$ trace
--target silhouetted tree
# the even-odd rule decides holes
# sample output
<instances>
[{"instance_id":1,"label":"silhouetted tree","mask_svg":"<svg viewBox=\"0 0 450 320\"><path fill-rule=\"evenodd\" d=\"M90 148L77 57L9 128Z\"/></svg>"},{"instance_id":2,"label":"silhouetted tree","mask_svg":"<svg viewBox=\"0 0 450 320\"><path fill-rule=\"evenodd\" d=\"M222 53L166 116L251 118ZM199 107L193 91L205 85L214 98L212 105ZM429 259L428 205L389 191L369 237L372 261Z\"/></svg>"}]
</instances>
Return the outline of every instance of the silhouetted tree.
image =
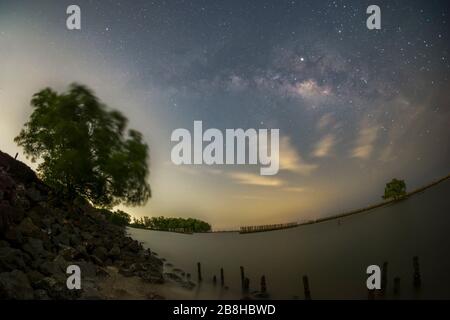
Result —
<instances>
[{"instance_id":1,"label":"silhouetted tree","mask_svg":"<svg viewBox=\"0 0 450 320\"><path fill-rule=\"evenodd\" d=\"M34 110L25 126L15 140L24 150L26 154L32 161L41 160L37 171L45 182L72 197L80 195L86 198L95 205L109 207L122 203L129 205L140 205L145 203L151 195L147 181L148 171L147 161L148 157L148 146L143 142L141 133L134 130L126 130L127 120L120 112L108 109L106 105L100 102L90 89L82 85L72 84L67 92L59 94L48 87L32 96L31 104Z\"/></svg>"},{"instance_id":2,"label":"silhouetted tree","mask_svg":"<svg viewBox=\"0 0 450 320\"><path fill-rule=\"evenodd\" d=\"M390 181L392 182L387 183L385 188L384 195L381 197L384 199L392 199L397 200L405 196L406 194L406 185L404 181L405 180L399 180L394 178Z\"/></svg>"}]
</instances>

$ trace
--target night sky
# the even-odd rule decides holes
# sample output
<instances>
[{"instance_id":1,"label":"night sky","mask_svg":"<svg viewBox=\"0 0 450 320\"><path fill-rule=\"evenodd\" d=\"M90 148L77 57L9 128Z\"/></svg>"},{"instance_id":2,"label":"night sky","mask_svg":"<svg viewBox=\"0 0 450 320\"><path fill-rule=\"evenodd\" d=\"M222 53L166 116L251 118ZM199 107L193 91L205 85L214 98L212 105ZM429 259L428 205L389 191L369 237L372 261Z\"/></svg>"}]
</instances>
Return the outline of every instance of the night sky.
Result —
<instances>
[{"instance_id":1,"label":"night sky","mask_svg":"<svg viewBox=\"0 0 450 320\"><path fill-rule=\"evenodd\" d=\"M410 190L450 173L450 111L449 10L448 1L87 1L0 1L0 149L27 161L13 141L31 112L29 101L33 93L47 86L63 91L71 82L80 82L89 86L111 107L122 111L130 120L130 126L142 132L150 146L152 198L145 207L125 209L136 216L153 215L196 217L210 222L218 229L250 224L278 223L317 218L380 201L385 182L395 177L404 179ZM280 128L281 171L275 176L260 177L259 166L175 166L170 161L171 133L176 128L193 129L193 120L202 120L204 128ZM66 9L71 3L81 7L82 28L79 32L66 30ZM381 7L381 30L368 30L366 8L373 3Z\"/></svg>"}]
</instances>

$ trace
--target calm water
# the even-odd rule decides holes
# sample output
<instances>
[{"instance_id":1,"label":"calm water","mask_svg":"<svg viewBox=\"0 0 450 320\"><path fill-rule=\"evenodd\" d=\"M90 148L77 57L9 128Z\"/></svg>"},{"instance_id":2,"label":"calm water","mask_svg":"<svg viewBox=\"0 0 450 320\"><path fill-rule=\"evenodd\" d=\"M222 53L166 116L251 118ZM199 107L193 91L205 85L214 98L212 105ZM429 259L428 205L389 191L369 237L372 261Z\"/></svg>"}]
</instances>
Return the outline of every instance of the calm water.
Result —
<instances>
[{"instance_id":1,"label":"calm water","mask_svg":"<svg viewBox=\"0 0 450 320\"><path fill-rule=\"evenodd\" d=\"M401 278L400 298L450 298L450 181L448 180L424 192L400 203L343 219L290 229L252 234L222 233L188 235L135 229L129 228L130 235L155 251L176 267L192 274L192 279L197 280L196 263L201 261L204 280L200 286L184 293L186 298L219 299L241 297L239 266L244 266L246 274L250 279L251 290L258 290L261 275L266 275L268 291L273 299L303 298L302 275L308 274L312 298L338 299L342 298L367 299L366 272L367 265L388 263L388 297L392 297L393 279L397 276ZM418 294L412 289L413 269L412 258L419 255L423 287ZM216 275L218 280L221 266L225 272L225 283L230 289L224 290L212 285L212 276Z\"/></svg>"}]
</instances>

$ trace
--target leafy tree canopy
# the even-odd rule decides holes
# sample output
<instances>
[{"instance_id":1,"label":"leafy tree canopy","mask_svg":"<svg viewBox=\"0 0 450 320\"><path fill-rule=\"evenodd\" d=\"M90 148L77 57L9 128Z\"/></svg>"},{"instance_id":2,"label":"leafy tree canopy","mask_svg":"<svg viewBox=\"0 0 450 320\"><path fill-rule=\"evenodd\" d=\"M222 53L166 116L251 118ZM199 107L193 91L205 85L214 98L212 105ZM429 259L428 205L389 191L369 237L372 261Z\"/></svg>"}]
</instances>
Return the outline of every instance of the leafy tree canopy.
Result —
<instances>
[{"instance_id":1,"label":"leafy tree canopy","mask_svg":"<svg viewBox=\"0 0 450 320\"><path fill-rule=\"evenodd\" d=\"M406 194L406 185L404 181L405 180L399 180L394 178L388 183L386 185L384 194L382 198L387 200L388 199L393 199L397 200L405 196Z\"/></svg>"},{"instance_id":2,"label":"leafy tree canopy","mask_svg":"<svg viewBox=\"0 0 450 320\"><path fill-rule=\"evenodd\" d=\"M148 146L143 142L141 133L134 130L126 130L127 120L119 111L111 110L98 100L92 91L83 85L72 84L67 92L59 94L48 87L32 96L31 104L34 110L25 126L14 140L23 147L26 155L33 161L39 160L38 173L45 182L70 196L81 195L97 206L109 207L122 203L129 205L140 205L145 203L151 195L150 187L147 182L148 172Z\"/></svg>"},{"instance_id":3,"label":"leafy tree canopy","mask_svg":"<svg viewBox=\"0 0 450 320\"><path fill-rule=\"evenodd\" d=\"M130 224L131 220L131 216L127 213L121 210L111 211L107 209L101 209L101 211L100 212L104 214L107 220L116 225L121 226L126 226Z\"/></svg>"}]
</instances>

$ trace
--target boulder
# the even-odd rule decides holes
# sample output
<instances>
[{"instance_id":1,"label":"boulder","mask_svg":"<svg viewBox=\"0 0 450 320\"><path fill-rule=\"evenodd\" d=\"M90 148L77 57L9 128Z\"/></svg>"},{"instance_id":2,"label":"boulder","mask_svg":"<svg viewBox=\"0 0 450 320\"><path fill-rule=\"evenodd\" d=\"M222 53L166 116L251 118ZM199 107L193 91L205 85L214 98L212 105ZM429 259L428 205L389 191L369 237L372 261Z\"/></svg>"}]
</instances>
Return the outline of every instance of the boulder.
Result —
<instances>
[{"instance_id":1,"label":"boulder","mask_svg":"<svg viewBox=\"0 0 450 320\"><path fill-rule=\"evenodd\" d=\"M54 258L53 263L57 266L58 272L66 273L67 268L71 263L68 262L63 256L64 255L58 255Z\"/></svg>"},{"instance_id":2,"label":"boulder","mask_svg":"<svg viewBox=\"0 0 450 320\"><path fill-rule=\"evenodd\" d=\"M41 289L39 289L34 291L34 299L37 300L50 300L50 298L45 290Z\"/></svg>"},{"instance_id":3,"label":"boulder","mask_svg":"<svg viewBox=\"0 0 450 320\"><path fill-rule=\"evenodd\" d=\"M131 252L136 253L140 251L141 247L138 241L132 241L128 246L128 248Z\"/></svg>"},{"instance_id":4,"label":"boulder","mask_svg":"<svg viewBox=\"0 0 450 320\"><path fill-rule=\"evenodd\" d=\"M116 258L120 256L121 250L120 252L120 247L116 245L115 244L109 252L108 255L113 258Z\"/></svg>"},{"instance_id":5,"label":"boulder","mask_svg":"<svg viewBox=\"0 0 450 320\"><path fill-rule=\"evenodd\" d=\"M22 251L13 248L7 247L3 247L1 248L0 249L0 270L3 271L11 271L17 269L21 269L22 271L26 267L23 256Z\"/></svg>"},{"instance_id":6,"label":"boulder","mask_svg":"<svg viewBox=\"0 0 450 320\"><path fill-rule=\"evenodd\" d=\"M15 227L11 227L4 233L4 237L11 245L16 246L23 244L26 240L19 231Z\"/></svg>"},{"instance_id":7,"label":"boulder","mask_svg":"<svg viewBox=\"0 0 450 320\"><path fill-rule=\"evenodd\" d=\"M93 237L90 233L86 232L81 232L81 236L84 241L90 241Z\"/></svg>"},{"instance_id":8,"label":"boulder","mask_svg":"<svg viewBox=\"0 0 450 320\"><path fill-rule=\"evenodd\" d=\"M42 280L45 276L40 272L36 270L30 270L26 272L26 274L30 282L33 287L35 286L35 284Z\"/></svg>"},{"instance_id":9,"label":"boulder","mask_svg":"<svg viewBox=\"0 0 450 320\"><path fill-rule=\"evenodd\" d=\"M107 258L108 252L106 248L101 246L94 248L93 254L97 257L102 261L103 261Z\"/></svg>"},{"instance_id":10,"label":"boulder","mask_svg":"<svg viewBox=\"0 0 450 320\"><path fill-rule=\"evenodd\" d=\"M165 274L164 272L164 277L167 279L171 280L178 283L182 283L183 281L183 280L178 274L171 272L166 272Z\"/></svg>"},{"instance_id":11,"label":"boulder","mask_svg":"<svg viewBox=\"0 0 450 320\"><path fill-rule=\"evenodd\" d=\"M149 271L142 273L141 278L146 282L159 284L164 283L164 279L162 274L159 272Z\"/></svg>"},{"instance_id":12,"label":"boulder","mask_svg":"<svg viewBox=\"0 0 450 320\"><path fill-rule=\"evenodd\" d=\"M67 233L63 231L61 231L61 233L56 236L53 237L53 243L56 245L60 245L69 246L70 244L70 235Z\"/></svg>"},{"instance_id":13,"label":"boulder","mask_svg":"<svg viewBox=\"0 0 450 320\"><path fill-rule=\"evenodd\" d=\"M5 200L9 201L13 199L15 196L16 183L15 182L9 174L9 173L5 172L3 168L0 168L0 200Z\"/></svg>"},{"instance_id":14,"label":"boulder","mask_svg":"<svg viewBox=\"0 0 450 320\"><path fill-rule=\"evenodd\" d=\"M42 196L39 190L38 190L33 186L27 189L26 188L25 196L26 194L27 198L34 202L39 202L45 200L45 197Z\"/></svg>"},{"instance_id":15,"label":"boulder","mask_svg":"<svg viewBox=\"0 0 450 320\"><path fill-rule=\"evenodd\" d=\"M75 232L71 234L69 238L70 244L71 246L75 247L81 244L81 240L78 234L78 233Z\"/></svg>"},{"instance_id":16,"label":"boulder","mask_svg":"<svg viewBox=\"0 0 450 320\"><path fill-rule=\"evenodd\" d=\"M91 255L90 258L93 263L97 265L102 266L104 265L103 261L96 256L95 255Z\"/></svg>"},{"instance_id":17,"label":"boulder","mask_svg":"<svg viewBox=\"0 0 450 320\"><path fill-rule=\"evenodd\" d=\"M70 247L65 247L59 251L59 255L63 258L68 261L74 260L85 257L87 255L84 253L79 251L85 249L81 246L80 246L76 248Z\"/></svg>"},{"instance_id":18,"label":"boulder","mask_svg":"<svg viewBox=\"0 0 450 320\"><path fill-rule=\"evenodd\" d=\"M39 228L34 224L31 218L27 217L25 218L24 218L17 228L19 232L20 232L25 236L37 236L40 232Z\"/></svg>"},{"instance_id":19,"label":"boulder","mask_svg":"<svg viewBox=\"0 0 450 320\"><path fill-rule=\"evenodd\" d=\"M3 200L0 204L0 235L4 235L10 228L14 220L14 216L15 216L17 210L13 207L7 202Z\"/></svg>"},{"instance_id":20,"label":"boulder","mask_svg":"<svg viewBox=\"0 0 450 320\"><path fill-rule=\"evenodd\" d=\"M14 270L10 272L0 273L0 299L11 299L30 300L34 298L33 290L27 277L24 272L18 270Z\"/></svg>"},{"instance_id":21,"label":"boulder","mask_svg":"<svg viewBox=\"0 0 450 320\"><path fill-rule=\"evenodd\" d=\"M42 290L45 290L51 299L73 299L75 294L77 290L69 290L66 285L62 279L58 280L54 277L46 277L37 283L37 287Z\"/></svg>"},{"instance_id":22,"label":"boulder","mask_svg":"<svg viewBox=\"0 0 450 320\"><path fill-rule=\"evenodd\" d=\"M0 151L0 167L6 168L10 176L17 182L23 183L27 184L33 182L39 182L37 177L33 170L28 167L28 166L21 162L16 160L7 154Z\"/></svg>"},{"instance_id":23,"label":"boulder","mask_svg":"<svg viewBox=\"0 0 450 320\"><path fill-rule=\"evenodd\" d=\"M42 240L34 238L29 238L27 242L23 245L23 250L29 254L35 259L38 259L42 257L46 257L48 256L48 252L44 249Z\"/></svg>"},{"instance_id":24,"label":"boulder","mask_svg":"<svg viewBox=\"0 0 450 320\"><path fill-rule=\"evenodd\" d=\"M91 262L81 261L77 261L72 263L80 267L82 279L90 278L94 278L95 277L97 273L99 268L102 268L97 266Z\"/></svg>"},{"instance_id":25,"label":"boulder","mask_svg":"<svg viewBox=\"0 0 450 320\"><path fill-rule=\"evenodd\" d=\"M61 273L61 271L59 265L54 261L44 261L39 267L39 271L43 274L47 276L51 276L56 274Z\"/></svg>"}]
</instances>

